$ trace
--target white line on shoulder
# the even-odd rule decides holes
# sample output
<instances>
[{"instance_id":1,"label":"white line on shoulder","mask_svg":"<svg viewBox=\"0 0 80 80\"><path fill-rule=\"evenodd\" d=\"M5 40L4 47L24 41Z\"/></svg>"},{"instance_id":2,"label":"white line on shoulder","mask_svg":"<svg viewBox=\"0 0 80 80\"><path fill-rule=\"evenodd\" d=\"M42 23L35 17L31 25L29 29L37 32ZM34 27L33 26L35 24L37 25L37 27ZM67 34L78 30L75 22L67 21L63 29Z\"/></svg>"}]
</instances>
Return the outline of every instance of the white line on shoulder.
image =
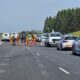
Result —
<instances>
[{"instance_id":1,"label":"white line on shoulder","mask_svg":"<svg viewBox=\"0 0 80 80\"><path fill-rule=\"evenodd\" d=\"M60 70L67 74L70 74L68 71L60 67L59 68Z\"/></svg>"}]
</instances>

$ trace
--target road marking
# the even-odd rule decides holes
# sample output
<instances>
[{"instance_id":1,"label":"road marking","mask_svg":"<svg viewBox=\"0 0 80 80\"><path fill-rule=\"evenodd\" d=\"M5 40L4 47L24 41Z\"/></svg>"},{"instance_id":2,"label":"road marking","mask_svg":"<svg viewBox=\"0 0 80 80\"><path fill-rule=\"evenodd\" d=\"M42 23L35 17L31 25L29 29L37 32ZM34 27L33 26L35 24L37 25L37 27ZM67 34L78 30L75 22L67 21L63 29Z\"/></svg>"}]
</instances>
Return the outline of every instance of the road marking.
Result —
<instances>
[{"instance_id":1,"label":"road marking","mask_svg":"<svg viewBox=\"0 0 80 80\"><path fill-rule=\"evenodd\" d=\"M8 61L11 59L4 59L2 60Z\"/></svg>"},{"instance_id":2,"label":"road marking","mask_svg":"<svg viewBox=\"0 0 80 80\"><path fill-rule=\"evenodd\" d=\"M40 53L37 53L37 56L40 56Z\"/></svg>"},{"instance_id":3,"label":"road marking","mask_svg":"<svg viewBox=\"0 0 80 80\"><path fill-rule=\"evenodd\" d=\"M0 66L7 66L9 64L3 63L1 63Z\"/></svg>"},{"instance_id":4,"label":"road marking","mask_svg":"<svg viewBox=\"0 0 80 80\"><path fill-rule=\"evenodd\" d=\"M60 67L59 68L60 70L67 74L70 74L68 71Z\"/></svg>"},{"instance_id":5,"label":"road marking","mask_svg":"<svg viewBox=\"0 0 80 80\"><path fill-rule=\"evenodd\" d=\"M5 73L6 71L2 69L0 69L0 73Z\"/></svg>"},{"instance_id":6,"label":"road marking","mask_svg":"<svg viewBox=\"0 0 80 80\"><path fill-rule=\"evenodd\" d=\"M11 53L17 52L15 51L11 51Z\"/></svg>"},{"instance_id":7,"label":"road marking","mask_svg":"<svg viewBox=\"0 0 80 80\"><path fill-rule=\"evenodd\" d=\"M10 58L10 55L6 55L5 58Z\"/></svg>"},{"instance_id":8,"label":"road marking","mask_svg":"<svg viewBox=\"0 0 80 80\"><path fill-rule=\"evenodd\" d=\"M8 54L10 55L15 53L17 51L12 51Z\"/></svg>"}]
</instances>

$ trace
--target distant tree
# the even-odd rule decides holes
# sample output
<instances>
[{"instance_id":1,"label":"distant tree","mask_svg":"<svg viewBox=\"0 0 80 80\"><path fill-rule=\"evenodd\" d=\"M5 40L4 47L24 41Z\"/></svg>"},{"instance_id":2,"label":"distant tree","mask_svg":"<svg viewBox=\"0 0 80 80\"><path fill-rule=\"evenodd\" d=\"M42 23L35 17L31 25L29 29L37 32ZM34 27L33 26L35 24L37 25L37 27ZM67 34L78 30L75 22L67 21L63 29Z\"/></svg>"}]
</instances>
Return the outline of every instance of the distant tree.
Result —
<instances>
[{"instance_id":1,"label":"distant tree","mask_svg":"<svg viewBox=\"0 0 80 80\"><path fill-rule=\"evenodd\" d=\"M68 33L73 32L79 30L80 30L80 8L75 8L77 9L71 8L73 9L66 9L59 11L58 12L56 16L52 17L47 17L45 21L44 26L43 32L50 32L54 29L56 31L58 31L64 33Z\"/></svg>"}]
</instances>

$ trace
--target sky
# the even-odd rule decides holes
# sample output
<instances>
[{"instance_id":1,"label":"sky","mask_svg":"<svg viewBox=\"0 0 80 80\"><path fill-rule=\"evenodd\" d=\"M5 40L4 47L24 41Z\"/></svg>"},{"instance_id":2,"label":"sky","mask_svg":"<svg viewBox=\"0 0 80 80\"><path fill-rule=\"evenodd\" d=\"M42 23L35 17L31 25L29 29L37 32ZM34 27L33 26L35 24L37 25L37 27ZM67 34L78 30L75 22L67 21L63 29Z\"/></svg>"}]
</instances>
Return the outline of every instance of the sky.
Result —
<instances>
[{"instance_id":1,"label":"sky","mask_svg":"<svg viewBox=\"0 0 80 80\"><path fill-rule=\"evenodd\" d=\"M59 11L63 9L73 8L80 7L80 0L0 0L0 32L17 32L31 30L43 30L44 24L46 17L52 16L54 17L57 13Z\"/></svg>"}]
</instances>

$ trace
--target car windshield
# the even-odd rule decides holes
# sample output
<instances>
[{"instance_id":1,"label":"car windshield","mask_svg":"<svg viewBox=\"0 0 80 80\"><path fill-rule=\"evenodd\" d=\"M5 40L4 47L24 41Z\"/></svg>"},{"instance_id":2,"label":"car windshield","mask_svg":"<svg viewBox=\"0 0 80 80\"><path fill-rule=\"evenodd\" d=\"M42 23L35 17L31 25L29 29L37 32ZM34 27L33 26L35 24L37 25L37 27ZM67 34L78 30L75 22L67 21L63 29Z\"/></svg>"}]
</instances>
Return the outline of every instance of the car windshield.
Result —
<instances>
[{"instance_id":1,"label":"car windshield","mask_svg":"<svg viewBox=\"0 0 80 80\"><path fill-rule=\"evenodd\" d=\"M77 37L65 37L65 40L76 40Z\"/></svg>"},{"instance_id":2,"label":"car windshield","mask_svg":"<svg viewBox=\"0 0 80 80\"><path fill-rule=\"evenodd\" d=\"M76 39L78 40L76 41L80 41L80 37Z\"/></svg>"},{"instance_id":3,"label":"car windshield","mask_svg":"<svg viewBox=\"0 0 80 80\"><path fill-rule=\"evenodd\" d=\"M7 34L4 35L7 36Z\"/></svg>"},{"instance_id":4,"label":"car windshield","mask_svg":"<svg viewBox=\"0 0 80 80\"><path fill-rule=\"evenodd\" d=\"M60 34L52 34L49 36L54 37L60 37L62 35Z\"/></svg>"}]
</instances>

